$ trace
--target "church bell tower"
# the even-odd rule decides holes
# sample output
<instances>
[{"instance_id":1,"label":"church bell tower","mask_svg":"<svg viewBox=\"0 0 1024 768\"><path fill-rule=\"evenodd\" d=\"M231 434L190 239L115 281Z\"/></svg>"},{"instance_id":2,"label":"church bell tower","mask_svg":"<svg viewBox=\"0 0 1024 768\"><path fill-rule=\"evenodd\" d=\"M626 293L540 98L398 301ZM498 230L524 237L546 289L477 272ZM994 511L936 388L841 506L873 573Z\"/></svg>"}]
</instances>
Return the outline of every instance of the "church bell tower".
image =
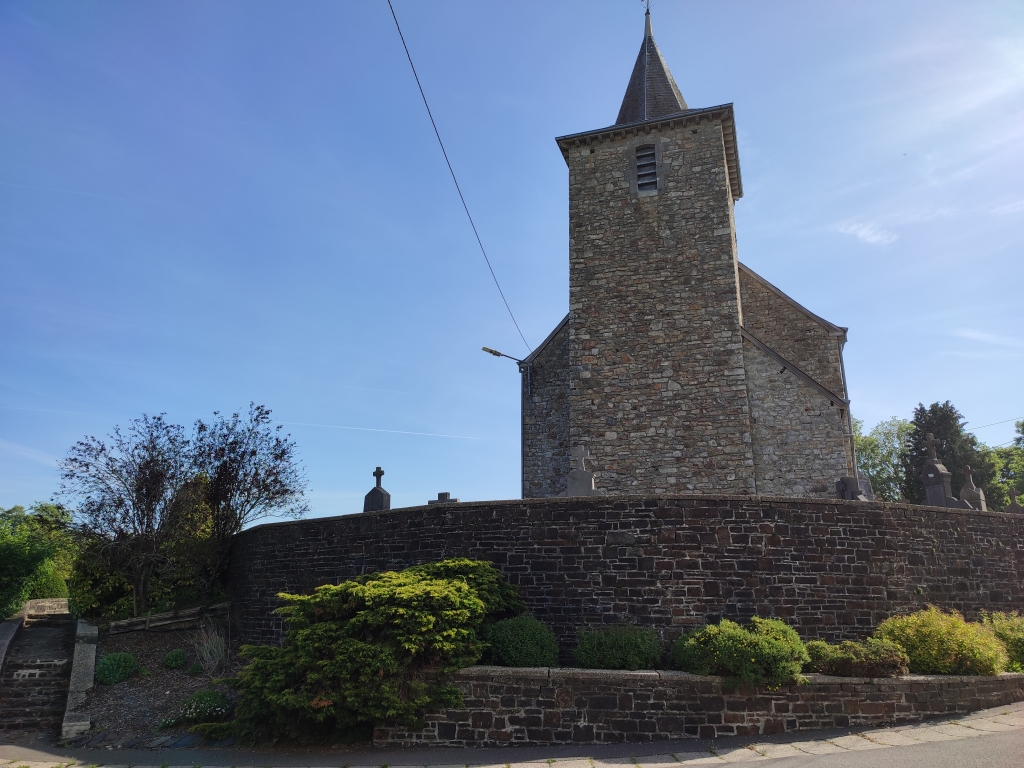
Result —
<instances>
[{"instance_id":1,"label":"church bell tower","mask_svg":"<svg viewBox=\"0 0 1024 768\"><path fill-rule=\"evenodd\" d=\"M648 11L643 41L614 126L556 139L569 168L570 277L568 339L569 371L568 414L569 443L588 447L600 469L600 486L608 492L699 490L742 494L755 492L748 402L744 376L733 203L742 195L732 105L689 109L655 42Z\"/></svg>"}]
</instances>

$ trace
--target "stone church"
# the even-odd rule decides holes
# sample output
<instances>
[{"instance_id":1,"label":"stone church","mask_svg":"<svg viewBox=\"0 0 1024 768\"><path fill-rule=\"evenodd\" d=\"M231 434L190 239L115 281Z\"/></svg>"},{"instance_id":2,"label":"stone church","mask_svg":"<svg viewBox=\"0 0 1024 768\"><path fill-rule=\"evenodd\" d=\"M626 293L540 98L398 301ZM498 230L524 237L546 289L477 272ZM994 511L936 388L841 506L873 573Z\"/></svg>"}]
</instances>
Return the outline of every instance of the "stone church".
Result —
<instances>
[{"instance_id":1,"label":"stone church","mask_svg":"<svg viewBox=\"0 0 1024 768\"><path fill-rule=\"evenodd\" d=\"M713 493L819 497L835 496L837 479L852 475L854 463L849 406L842 354L847 331L806 308L738 261L733 205L743 195L733 105L689 108L654 41L648 12L644 38L615 125L557 138L569 172L569 313L522 365L522 497L565 496L571 454L586 453L600 493Z\"/></svg>"}]
</instances>

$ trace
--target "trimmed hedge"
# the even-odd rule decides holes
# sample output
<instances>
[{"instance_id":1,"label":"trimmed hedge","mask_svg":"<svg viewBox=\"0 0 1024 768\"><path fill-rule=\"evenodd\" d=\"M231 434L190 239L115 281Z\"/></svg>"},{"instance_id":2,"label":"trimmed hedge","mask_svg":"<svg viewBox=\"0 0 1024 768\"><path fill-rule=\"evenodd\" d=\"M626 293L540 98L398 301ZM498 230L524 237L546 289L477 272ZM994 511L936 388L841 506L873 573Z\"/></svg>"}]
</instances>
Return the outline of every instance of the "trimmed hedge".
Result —
<instances>
[{"instance_id":1,"label":"trimmed hedge","mask_svg":"<svg viewBox=\"0 0 1024 768\"><path fill-rule=\"evenodd\" d=\"M529 614L524 614L517 617L496 622L486 631L485 638L489 645L489 661L494 664L511 667L544 667L557 666L559 649L557 640L553 632L544 624Z\"/></svg>"},{"instance_id":2,"label":"trimmed hedge","mask_svg":"<svg viewBox=\"0 0 1024 768\"><path fill-rule=\"evenodd\" d=\"M627 625L615 625L605 628L579 632L575 658L580 667L594 669L620 669L631 670L654 669L663 655L663 649L656 631L650 628Z\"/></svg>"},{"instance_id":3,"label":"trimmed hedge","mask_svg":"<svg viewBox=\"0 0 1024 768\"><path fill-rule=\"evenodd\" d=\"M706 625L679 638L673 645L671 655L672 666L676 669L702 675L718 675L724 677L725 688L733 689L743 686L763 686L771 690L801 679L800 673L804 664L810 661L806 648L795 631L782 621L754 617L746 628L725 619L716 625Z\"/></svg>"},{"instance_id":4,"label":"trimmed hedge","mask_svg":"<svg viewBox=\"0 0 1024 768\"><path fill-rule=\"evenodd\" d=\"M944 613L932 605L925 610L908 615L891 617L878 626L874 637L896 643L908 654L910 672L922 674L978 675L995 675L1005 670L1009 660L1004 646L992 629L981 624L967 622L959 612Z\"/></svg>"},{"instance_id":5,"label":"trimmed hedge","mask_svg":"<svg viewBox=\"0 0 1024 768\"><path fill-rule=\"evenodd\" d=\"M811 661L807 668L812 671L835 676L858 677L894 677L906 674L908 670L909 657L899 645L887 640L872 637L863 642L844 641L835 646L820 640L807 642L806 648Z\"/></svg>"},{"instance_id":6,"label":"trimmed hedge","mask_svg":"<svg viewBox=\"0 0 1024 768\"><path fill-rule=\"evenodd\" d=\"M170 669L180 669L184 667L187 661L187 654L184 649L178 648L170 651L164 656L163 663L163 667Z\"/></svg>"}]
</instances>

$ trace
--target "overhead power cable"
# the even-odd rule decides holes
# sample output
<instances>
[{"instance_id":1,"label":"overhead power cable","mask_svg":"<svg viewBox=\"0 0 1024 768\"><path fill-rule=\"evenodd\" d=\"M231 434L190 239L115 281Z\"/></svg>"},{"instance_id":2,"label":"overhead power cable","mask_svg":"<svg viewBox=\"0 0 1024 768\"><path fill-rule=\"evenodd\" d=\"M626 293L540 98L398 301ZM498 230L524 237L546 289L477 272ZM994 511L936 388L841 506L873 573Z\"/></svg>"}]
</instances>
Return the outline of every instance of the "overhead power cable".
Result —
<instances>
[{"instance_id":1,"label":"overhead power cable","mask_svg":"<svg viewBox=\"0 0 1024 768\"><path fill-rule=\"evenodd\" d=\"M488 268L505 306L521 338L528 349L532 352L532 348L526 340L510 307L497 278L472 217L453 168L448 156L416 70L394 9L391 0L387 0L390 9L397 29L429 118L466 214Z\"/></svg>"}]
</instances>

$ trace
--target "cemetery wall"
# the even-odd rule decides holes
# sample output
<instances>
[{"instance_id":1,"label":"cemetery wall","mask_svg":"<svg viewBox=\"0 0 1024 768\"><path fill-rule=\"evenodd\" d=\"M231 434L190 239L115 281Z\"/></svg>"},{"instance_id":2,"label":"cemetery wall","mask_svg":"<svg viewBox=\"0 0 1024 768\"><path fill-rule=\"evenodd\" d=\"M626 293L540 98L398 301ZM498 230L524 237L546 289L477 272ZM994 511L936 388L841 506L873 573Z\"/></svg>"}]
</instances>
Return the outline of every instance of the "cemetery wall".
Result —
<instances>
[{"instance_id":1,"label":"cemetery wall","mask_svg":"<svg viewBox=\"0 0 1024 768\"><path fill-rule=\"evenodd\" d=\"M567 317L527 361L531 366L529 388L523 380L522 431L522 463L523 483L522 494L524 498L553 497L565 492L569 467L568 406L569 386L568 349L569 325Z\"/></svg>"},{"instance_id":2,"label":"cemetery wall","mask_svg":"<svg viewBox=\"0 0 1024 768\"><path fill-rule=\"evenodd\" d=\"M845 404L833 401L800 380L790 371L780 371L779 363L748 341L743 347L750 404L753 453L758 492L764 495L831 498L835 496L834 479L849 475L849 440L844 436Z\"/></svg>"},{"instance_id":3,"label":"cemetery wall","mask_svg":"<svg viewBox=\"0 0 1024 768\"><path fill-rule=\"evenodd\" d=\"M425 728L418 731L383 724L374 730L374 743L377 747L542 745L641 742L690 738L711 739L728 736L753 736L836 727L857 727L908 724L943 715L962 714L1024 700L1024 674L1005 674L991 677L909 676L898 678L840 678L808 674L808 684L785 686L776 691L752 690L725 693L720 678L695 676L679 672L560 669L506 669L491 667L471 667L458 672L453 683L463 692L464 707L425 715Z\"/></svg>"},{"instance_id":4,"label":"cemetery wall","mask_svg":"<svg viewBox=\"0 0 1024 768\"><path fill-rule=\"evenodd\" d=\"M630 622L655 627L667 641L716 616L742 620L754 614L785 619L807 639L862 638L890 614L918 609L929 603L976 617L979 610L1010 610L1024 608L1024 516L908 505L767 497L645 497L619 496L462 503L259 525L236 536L228 577L236 627L245 643L275 643L281 640L281 619L273 614L279 592L302 593L361 574L456 556L492 561L518 589L530 610L555 630L568 663L578 627Z\"/></svg>"}]
</instances>

